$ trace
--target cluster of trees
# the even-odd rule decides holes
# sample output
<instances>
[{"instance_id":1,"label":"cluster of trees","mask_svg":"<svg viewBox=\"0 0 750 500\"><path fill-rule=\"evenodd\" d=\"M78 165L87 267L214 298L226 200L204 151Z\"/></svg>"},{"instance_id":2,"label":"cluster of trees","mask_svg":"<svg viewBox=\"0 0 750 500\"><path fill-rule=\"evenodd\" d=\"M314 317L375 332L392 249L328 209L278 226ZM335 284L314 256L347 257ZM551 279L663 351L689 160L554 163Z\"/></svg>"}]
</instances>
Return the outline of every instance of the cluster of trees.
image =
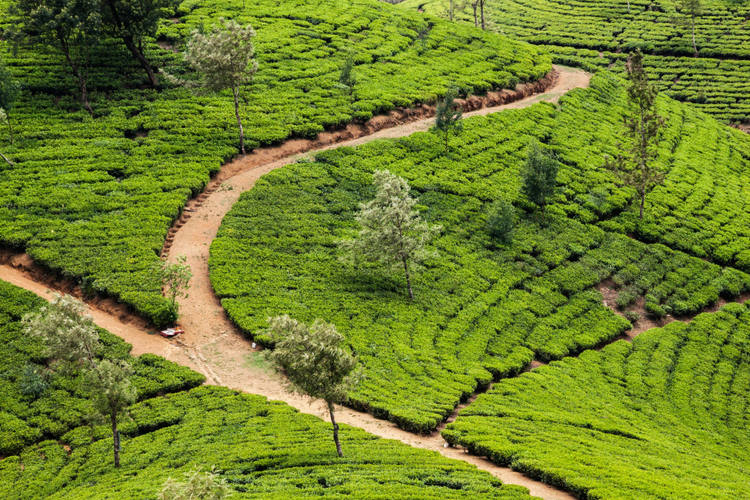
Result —
<instances>
[{"instance_id":1,"label":"cluster of trees","mask_svg":"<svg viewBox=\"0 0 750 500\"><path fill-rule=\"evenodd\" d=\"M96 52L103 38L108 37L120 39L145 71L151 86L158 87L157 71L144 53L144 40L155 35L159 20L175 10L177 0L15 0L11 11L21 19L16 35L18 39L55 48L61 51L78 85L82 107L94 115L89 101L87 87L92 57Z\"/></svg>"},{"instance_id":2,"label":"cluster of trees","mask_svg":"<svg viewBox=\"0 0 750 500\"><path fill-rule=\"evenodd\" d=\"M132 368L126 361L115 359L101 359L98 355L101 349L98 331L91 318L85 314L86 306L70 296L56 295L51 303L40 308L37 312L26 315L23 320L25 334L39 339L43 347L49 373L79 373L83 375L82 389L88 391L92 405L91 423L107 419L112 429L114 462L115 467L120 467L120 446L118 423L126 413L127 407L136 401L136 390L130 379Z\"/></svg>"}]
</instances>

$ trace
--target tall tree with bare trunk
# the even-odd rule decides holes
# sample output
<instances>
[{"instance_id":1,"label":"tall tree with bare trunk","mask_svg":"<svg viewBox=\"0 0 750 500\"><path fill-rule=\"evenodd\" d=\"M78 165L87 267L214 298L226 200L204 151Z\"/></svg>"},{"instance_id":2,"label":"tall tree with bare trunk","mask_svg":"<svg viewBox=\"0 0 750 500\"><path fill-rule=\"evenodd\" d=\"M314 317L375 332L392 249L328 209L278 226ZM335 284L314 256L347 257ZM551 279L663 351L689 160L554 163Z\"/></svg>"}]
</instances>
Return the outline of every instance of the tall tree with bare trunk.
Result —
<instances>
[{"instance_id":1,"label":"tall tree with bare trunk","mask_svg":"<svg viewBox=\"0 0 750 500\"><path fill-rule=\"evenodd\" d=\"M654 187L663 183L666 173L656 162L659 134L665 120L656 112L657 88L648 79L643 67L641 51L637 51L629 55L626 65L627 77L629 84L627 91L629 111L624 120L628 144L618 143L619 151L615 158L605 157L605 165L617 175L621 182L635 189L639 200L639 217L642 221L644 214L646 194Z\"/></svg>"},{"instance_id":2,"label":"tall tree with bare trunk","mask_svg":"<svg viewBox=\"0 0 750 500\"><path fill-rule=\"evenodd\" d=\"M313 399L321 399L326 403L333 428L333 436L338 456L342 458L343 452L339 437L339 427L335 419L335 404L346 402L348 393L356 387L362 378L362 373L357 358L341 345L345 339L336 329L334 325L316 319L310 327L286 315L268 319L270 323L267 333L275 343L274 349L267 354L268 358L279 372L286 376L290 389Z\"/></svg>"},{"instance_id":3,"label":"tall tree with bare trunk","mask_svg":"<svg viewBox=\"0 0 750 500\"><path fill-rule=\"evenodd\" d=\"M155 69L145 54L143 46L145 37L151 37L155 36L159 20L167 16L177 4L176 0L101 0L104 23L107 30L111 35L121 39L127 48L145 71L152 87L158 87L158 80Z\"/></svg>"},{"instance_id":4,"label":"tall tree with bare trunk","mask_svg":"<svg viewBox=\"0 0 750 500\"><path fill-rule=\"evenodd\" d=\"M251 82L257 70L258 66L254 58L254 46L252 40L255 36L255 32L251 25L242 26L235 21L221 19L221 26L215 26L210 32L205 34L195 30L188 44L185 55L186 61L200 74L200 79L197 84L209 90L216 92L231 89L233 95L235 115L239 129L240 149L241 153L245 154L245 139L239 106L241 87Z\"/></svg>"},{"instance_id":5,"label":"tall tree with bare trunk","mask_svg":"<svg viewBox=\"0 0 750 500\"><path fill-rule=\"evenodd\" d=\"M96 50L103 33L103 24L99 0L16 0L11 11L21 17L20 33L29 41L52 47L62 52L79 88L81 106L93 116L94 112L89 101L88 81L92 55Z\"/></svg>"}]
</instances>

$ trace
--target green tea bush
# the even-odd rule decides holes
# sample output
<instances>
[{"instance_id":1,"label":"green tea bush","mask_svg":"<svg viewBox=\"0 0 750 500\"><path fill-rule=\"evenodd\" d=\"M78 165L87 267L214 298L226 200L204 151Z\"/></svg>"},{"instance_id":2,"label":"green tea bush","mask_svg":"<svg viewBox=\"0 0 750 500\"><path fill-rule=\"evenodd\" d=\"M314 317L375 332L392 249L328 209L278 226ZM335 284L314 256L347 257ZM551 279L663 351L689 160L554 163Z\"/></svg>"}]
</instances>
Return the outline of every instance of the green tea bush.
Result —
<instances>
[{"instance_id":1,"label":"green tea bush","mask_svg":"<svg viewBox=\"0 0 750 500\"><path fill-rule=\"evenodd\" d=\"M577 358L566 358L511 380L500 381L457 416L442 434L451 443L464 445L471 451L576 493L580 498L693 498L697 499L744 498L747 494L750 407L747 402L750 388L750 307L731 303L718 312L700 314L692 323L671 323L665 328L651 330L636 337L632 343L619 341L599 351L587 351Z\"/></svg>"},{"instance_id":2,"label":"green tea bush","mask_svg":"<svg viewBox=\"0 0 750 500\"><path fill-rule=\"evenodd\" d=\"M16 139L13 145L0 133L0 150L16 164L12 167L4 163L0 176L0 244L24 251L59 275L82 281L87 291L109 295L134 307L138 313L160 327L173 322L176 316L160 293L161 286L151 270L164 243L168 230L190 197L197 195L223 163L238 152L232 100L228 93L197 96L185 88L139 89L144 76L120 42L103 40L102 50L94 55L89 86L95 118L78 109L74 83L66 71L62 55L45 49L23 45L18 49L3 34L19 21L7 12L11 0L0 0L0 56L25 89L13 110ZM171 20L163 20L156 40L149 40L144 49L153 64L180 76L189 76L181 57L169 48L180 49L193 30L214 25L221 16L254 25L258 33L255 41L259 70L252 85L243 90L242 114L249 148L277 143L291 137L314 137L317 133L399 107L435 101L444 91L448 80L476 94L543 77L551 68L549 57L533 46L412 13L372 0L342 2L335 0L264 0L246 5L243 0L189 1L179 5ZM356 81L351 92L339 89L340 69L349 51L355 55L352 71Z\"/></svg>"},{"instance_id":3,"label":"green tea bush","mask_svg":"<svg viewBox=\"0 0 750 500\"><path fill-rule=\"evenodd\" d=\"M603 165L603 151L610 151L620 131L623 91L617 78L605 73L594 78L591 89L572 92L556 107L546 104L466 120L451 159L445 159L440 136L430 133L320 153L314 161L290 165L262 177L229 211L211 248L209 265L213 287L231 318L249 335L267 345L271 340L260 334L268 318L285 313L306 322L323 317L337 326L365 367L366 379L350 397L350 404L416 432L430 432L467 396L495 379L517 374L535 358L546 361L575 354L620 336L631 324L604 306L595 285L614 277L630 302L642 298L653 313L695 314L722 297L750 291L750 275L689 254L669 247L672 222L662 211L689 209L690 204L665 204L659 200L671 195L696 196L702 187L683 176L693 170L705 183L744 182L743 157L735 152L750 146L750 139L728 131L726 127L671 100L660 102L669 118L658 160L673 166L664 187L649 194L647 223L658 229L656 243L645 243L626 235L638 214L628 205L634 193L618 186ZM355 232L358 205L372 197L372 172L384 168L406 179L419 198L424 219L445 229L431 246L439 256L428 260L414 283L415 301L404 300L401 277L376 269L359 269L340 263L337 242ZM520 202L521 171L530 137L545 141L560 160L557 188L547 207L548 219L542 226L529 214L519 217L511 243L493 246L486 228L490 206L498 199ZM708 224L741 235L749 230L717 211L715 221L706 221L702 211L681 215L682 227L695 231ZM711 140L730 163L715 162L714 154L692 154L694 142ZM726 196L739 200L742 195L720 185L713 192L713 200ZM589 195L596 188L607 195L595 206ZM725 211L745 211L743 203L727 204Z\"/></svg>"},{"instance_id":4,"label":"green tea bush","mask_svg":"<svg viewBox=\"0 0 750 500\"><path fill-rule=\"evenodd\" d=\"M80 374L74 373L63 375L45 373L46 361L37 340L24 335L20 319L27 313L41 306L43 299L0 280L0 447L0 455L16 454L25 446L44 439L57 439L71 429L82 424L91 411L89 398L83 387ZM104 349L97 355L109 358L130 359L134 370L133 383L137 389L139 400L160 394L185 390L201 384L205 379L202 375L153 355L144 355L137 358L129 358L130 345L102 329L100 335Z\"/></svg>"},{"instance_id":5,"label":"green tea bush","mask_svg":"<svg viewBox=\"0 0 750 500\"><path fill-rule=\"evenodd\" d=\"M108 430L102 425L92 433L89 427L72 430L61 438L72 447L68 454L57 441L45 441L27 448L21 454L0 460L0 497L11 499L44 498L156 498L167 478L180 478L186 471L214 466L218 476L225 481L234 498L354 497L368 499L396 498L455 499L463 498L530 499L526 488L505 485L490 475L464 462L447 459L434 452L415 448L393 440L380 439L359 429L343 425L341 437L346 455L340 459L330 444L330 425L314 416L300 413L286 404L218 387L201 387L190 391L144 401L130 408L132 421L122 425L122 465L118 470L110 464L111 440L104 439Z\"/></svg>"},{"instance_id":6,"label":"green tea bush","mask_svg":"<svg viewBox=\"0 0 750 500\"><path fill-rule=\"evenodd\" d=\"M745 25L750 13L747 3L724 0L702 2L702 13L696 19L696 34L699 56L694 58L690 26L674 22L681 17L678 0L666 0L657 5L651 2L622 0L568 3L557 0L522 0L515 2L487 0L485 12L489 29L546 48L556 63L581 67L589 71L615 67L622 69L627 53L638 48L645 54L644 65L650 77L669 95L676 99L690 102L723 121L736 122L750 122L750 33ZM449 0L405 0L401 6L407 10L421 9L431 14L448 17ZM455 18L474 24L471 3L457 4Z\"/></svg>"}]
</instances>

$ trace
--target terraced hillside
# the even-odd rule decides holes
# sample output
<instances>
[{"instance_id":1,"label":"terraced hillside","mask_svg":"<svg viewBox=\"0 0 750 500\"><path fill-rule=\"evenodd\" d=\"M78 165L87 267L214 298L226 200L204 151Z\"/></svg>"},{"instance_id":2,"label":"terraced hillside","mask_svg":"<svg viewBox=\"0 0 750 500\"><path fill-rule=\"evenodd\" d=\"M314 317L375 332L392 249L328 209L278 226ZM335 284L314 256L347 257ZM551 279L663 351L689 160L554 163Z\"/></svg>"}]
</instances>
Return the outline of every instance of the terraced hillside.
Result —
<instances>
[{"instance_id":1,"label":"terraced hillside","mask_svg":"<svg viewBox=\"0 0 750 500\"><path fill-rule=\"evenodd\" d=\"M478 498L516 499L530 498L525 488L502 485L498 480L466 463L446 459L434 452L419 450L395 441L381 439L355 428L344 426L341 439L347 456L339 460L330 438L330 424L310 415L301 414L286 404L217 387L204 386L190 389L203 381L203 376L150 354L134 358L128 356L129 346L109 333L100 332L106 348L99 356L130 360L135 370L134 380L141 401L130 408L131 419L122 424L122 467L116 470L111 463L111 431L105 426L82 425L91 403L83 396L77 373L50 376L47 388L35 395L23 392L28 374L27 366L41 367L46 360L40 356L40 347L22 334L19 318L40 306L43 301L32 294L0 281L0 360L3 368L0 375L0 497L7 499L66 498L156 498L168 476L180 480L183 473L214 467L238 498L282 498L325 495L337 497L351 495L360 498Z\"/></svg>"},{"instance_id":2,"label":"terraced hillside","mask_svg":"<svg viewBox=\"0 0 750 500\"><path fill-rule=\"evenodd\" d=\"M687 101L723 120L731 122L750 122L750 30L747 23L750 18L750 7L747 3L728 0L709 0L701 2L702 10L695 20L695 39L697 55L693 49L691 18L675 0L657 2L634 0L568 2L557 0L490 0L485 3L485 16L488 29L548 48L557 63L579 65L589 69L605 68L623 62L627 52L639 48L646 54L644 62L650 75L666 93L677 99ZM431 14L448 17L449 0L406 0L402 5L409 10L421 9ZM472 2L455 2L456 18L473 24Z\"/></svg>"},{"instance_id":3,"label":"terraced hillside","mask_svg":"<svg viewBox=\"0 0 750 500\"><path fill-rule=\"evenodd\" d=\"M24 88L23 94L12 114L17 139L11 145L6 134L0 134L0 150L14 163L0 169L0 243L26 253L61 276L78 280L86 291L105 293L133 306L139 314L160 326L174 319L152 270L170 227L190 197L198 194L223 162L238 151L231 95L195 95L184 88L141 89L143 77L115 42L105 40L96 55L90 85L94 118L79 109L72 80L63 64L63 55L24 45L17 54L5 38L17 20L8 14L9 0L0 0L0 56ZM533 46L417 15L371 0L348 2L325 0L246 3L238 0L216 2L188 1L179 5L173 19L164 22L145 50L157 65L181 76L186 71L177 53L191 30L214 23L222 16L253 24L257 31L256 48L259 69L253 84L243 90L242 111L249 147L272 144L288 138L315 137L318 133L398 107L434 101L451 82L474 94L540 78L550 70L550 59ZM338 85L342 65L348 56L354 57L356 84L351 96Z\"/></svg>"},{"instance_id":4,"label":"terraced hillside","mask_svg":"<svg viewBox=\"0 0 750 500\"><path fill-rule=\"evenodd\" d=\"M749 463L747 453L750 418L748 395L750 388L750 307L731 303L716 313L704 313L688 324L678 322L639 335L631 344L622 340L599 351L589 351L576 358L567 358L514 379L501 381L461 412L457 420L442 433L450 443L460 443L500 464L507 464L588 498L747 498Z\"/></svg>"},{"instance_id":5,"label":"terraced hillside","mask_svg":"<svg viewBox=\"0 0 750 500\"><path fill-rule=\"evenodd\" d=\"M493 380L518 373L534 359L559 359L616 338L632 325L604 306L596 285L611 278L619 287L623 309L639 301L654 316L695 314L721 297L734 297L750 289L750 275L710 261L750 269L744 259L748 248L745 205L729 201L744 196L750 152L750 138L670 99L660 101L661 111L668 119L658 158L669 171L665 185L648 194L646 220L640 223L629 203L635 192L617 185L612 174L603 169L603 156L622 133L624 91L617 77L605 72L594 77L590 89L573 91L561 100L561 107L545 104L465 121L463 134L451 140L451 153L445 154L441 136L429 133L321 153L311 162L301 162L266 175L230 210L211 249L210 269L213 286L230 316L244 331L261 341L269 340L258 334L270 316L287 313L307 322L319 317L336 324L366 367L367 380L351 397L351 404L392 420L408 430L432 431L464 398ZM429 260L415 282L415 301L407 299L400 276L373 268L363 270L340 264L336 242L357 232L354 216L360 203L372 196L372 171L385 168L406 178L417 195L424 218L445 228L433 246L440 256ZM557 192L543 222L530 213L527 200L519 196L520 170L531 138L540 140L557 153L561 161ZM492 244L485 227L490 205L499 198L512 202L521 210L515 237L510 246ZM716 231L710 239L702 231Z\"/></svg>"}]
</instances>

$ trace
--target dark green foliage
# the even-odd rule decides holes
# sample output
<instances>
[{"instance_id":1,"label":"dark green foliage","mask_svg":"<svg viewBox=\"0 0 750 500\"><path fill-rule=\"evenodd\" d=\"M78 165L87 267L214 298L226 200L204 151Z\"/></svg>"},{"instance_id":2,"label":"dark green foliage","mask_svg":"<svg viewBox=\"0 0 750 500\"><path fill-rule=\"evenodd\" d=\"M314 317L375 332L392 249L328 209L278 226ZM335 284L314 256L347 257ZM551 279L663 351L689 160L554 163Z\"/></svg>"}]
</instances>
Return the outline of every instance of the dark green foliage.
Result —
<instances>
[{"instance_id":1,"label":"dark green foliage","mask_svg":"<svg viewBox=\"0 0 750 500\"><path fill-rule=\"evenodd\" d=\"M19 380L19 390L24 396L28 396L35 399L42 395L48 386L42 367L29 362L23 369L22 375Z\"/></svg>"},{"instance_id":2,"label":"dark green foliage","mask_svg":"<svg viewBox=\"0 0 750 500\"><path fill-rule=\"evenodd\" d=\"M462 129L462 124L461 120L462 114L462 109L456 104L455 100L458 95L458 88L452 87L446 91L445 95L438 103L436 107L435 119L435 123L434 127L437 132L443 135L445 143L445 151L448 152L449 148L449 139L451 135L458 135Z\"/></svg>"},{"instance_id":3,"label":"dark green foliage","mask_svg":"<svg viewBox=\"0 0 750 500\"><path fill-rule=\"evenodd\" d=\"M20 85L13 77L4 64L0 57L0 122L6 121L9 140L12 145L13 139L13 133L11 121L11 112L19 96L20 90Z\"/></svg>"},{"instance_id":4,"label":"dark green foliage","mask_svg":"<svg viewBox=\"0 0 750 500\"><path fill-rule=\"evenodd\" d=\"M24 89L13 110L14 144L9 146L4 133L0 133L0 151L16 164L12 168L0 158L0 243L29 253L34 260L71 279L85 281L92 292L111 296L132 306L136 312L161 327L175 320L169 301L160 294L161 284L152 271L173 220L178 219L187 200L199 193L223 162L237 153L237 135L232 127L233 103L227 94L197 96L185 88L141 89L146 75L120 41L101 37L100 48L91 52L89 88L97 117L91 120L71 98L77 85L64 67L64 58L54 47L22 45L14 55L11 42L0 36L0 54L14 78L22 81ZM155 39L144 37L143 51L150 62L181 77L192 77L179 54L168 49L180 50L194 29L213 26L221 16L255 26L258 33L254 40L259 68L252 87L242 87L242 118L248 149L276 143L290 137L314 138L318 133L398 107L436 101L445 91L445 81L453 81L477 94L539 78L550 70L549 58L533 47L438 20L431 20L373 0L357 0L344 4L323 0L262 0L243 10L240 0L202 1L183 4L173 19L159 22ZM355 55L356 92L353 99L336 87L347 54ZM0 0L0 31L5 33L19 22L8 11L10 0Z\"/></svg>"},{"instance_id":5,"label":"dark green foliage","mask_svg":"<svg viewBox=\"0 0 750 500\"><path fill-rule=\"evenodd\" d=\"M487 223L487 230L492 240L497 243L506 244L511 242L516 221L515 209L511 203L501 199L495 202L490 208L490 212Z\"/></svg>"},{"instance_id":6,"label":"dark green foliage","mask_svg":"<svg viewBox=\"0 0 750 500\"><path fill-rule=\"evenodd\" d=\"M750 433L750 308L731 303L718 312L698 315L690 324L676 322L641 334L630 343L621 340L599 351L590 350L575 358L568 358L511 380L502 380L463 411L442 434L449 442L465 446L471 451L574 492L579 498L654 498L731 499L747 497Z\"/></svg>"},{"instance_id":7,"label":"dark green foliage","mask_svg":"<svg viewBox=\"0 0 750 500\"><path fill-rule=\"evenodd\" d=\"M524 169L522 171L522 183L521 192L533 203L543 211L549 199L554 193L557 182L558 163L553 154L549 151L541 147L538 142L534 140L529 146L529 150Z\"/></svg>"}]
</instances>

